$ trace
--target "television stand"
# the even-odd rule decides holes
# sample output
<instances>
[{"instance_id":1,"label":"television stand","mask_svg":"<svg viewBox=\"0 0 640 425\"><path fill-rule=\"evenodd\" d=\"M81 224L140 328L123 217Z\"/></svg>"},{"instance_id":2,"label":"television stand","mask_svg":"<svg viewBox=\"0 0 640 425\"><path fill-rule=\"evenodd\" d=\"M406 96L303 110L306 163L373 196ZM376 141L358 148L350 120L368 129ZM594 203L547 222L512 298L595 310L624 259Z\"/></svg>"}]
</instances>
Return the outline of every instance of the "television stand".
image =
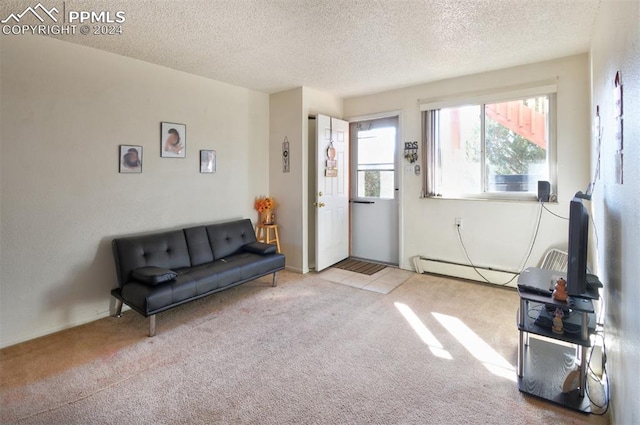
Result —
<instances>
[{"instance_id":1,"label":"television stand","mask_svg":"<svg viewBox=\"0 0 640 425\"><path fill-rule=\"evenodd\" d=\"M520 302L518 313L519 342L518 347L517 372L519 390L581 412L591 413L590 400L585 395L586 379L586 348L591 346L590 335L595 332L595 315L592 298L571 297L567 302L556 301L552 296L529 292L518 287ZM567 326L563 334L554 333L549 323L549 314L546 310L547 305L554 310L558 308L571 311L571 317L566 319ZM565 379L569 373L576 369L576 357L580 360L577 366L579 374L578 388L564 394L562 390ZM539 335L546 338L529 338L529 334ZM537 321L539 315L546 316Z\"/></svg>"}]
</instances>

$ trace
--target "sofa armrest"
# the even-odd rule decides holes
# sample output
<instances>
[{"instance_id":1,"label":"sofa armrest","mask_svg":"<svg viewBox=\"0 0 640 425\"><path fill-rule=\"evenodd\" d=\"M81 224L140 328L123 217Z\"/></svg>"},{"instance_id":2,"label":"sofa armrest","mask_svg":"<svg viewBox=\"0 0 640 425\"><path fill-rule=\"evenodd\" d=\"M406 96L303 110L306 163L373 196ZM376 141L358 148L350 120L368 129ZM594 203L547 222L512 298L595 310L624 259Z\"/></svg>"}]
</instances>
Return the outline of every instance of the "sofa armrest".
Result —
<instances>
[{"instance_id":1,"label":"sofa armrest","mask_svg":"<svg viewBox=\"0 0 640 425\"><path fill-rule=\"evenodd\" d=\"M249 252L263 255L275 253L276 251L276 246L271 244L267 244L260 242L252 242L247 244L243 245L243 250Z\"/></svg>"}]
</instances>

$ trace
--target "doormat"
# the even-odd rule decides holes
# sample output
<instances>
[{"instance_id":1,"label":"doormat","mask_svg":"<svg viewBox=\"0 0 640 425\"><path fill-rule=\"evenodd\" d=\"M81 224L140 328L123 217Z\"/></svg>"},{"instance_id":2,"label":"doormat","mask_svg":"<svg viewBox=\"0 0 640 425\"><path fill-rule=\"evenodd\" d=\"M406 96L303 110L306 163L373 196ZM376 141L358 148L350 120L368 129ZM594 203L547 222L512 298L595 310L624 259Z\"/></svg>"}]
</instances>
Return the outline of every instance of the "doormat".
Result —
<instances>
[{"instance_id":1,"label":"doormat","mask_svg":"<svg viewBox=\"0 0 640 425\"><path fill-rule=\"evenodd\" d=\"M333 267L354 272L368 275L372 275L379 271L387 267L381 264L373 263L365 261L348 258L332 266Z\"/></svg>"}]
</instances>

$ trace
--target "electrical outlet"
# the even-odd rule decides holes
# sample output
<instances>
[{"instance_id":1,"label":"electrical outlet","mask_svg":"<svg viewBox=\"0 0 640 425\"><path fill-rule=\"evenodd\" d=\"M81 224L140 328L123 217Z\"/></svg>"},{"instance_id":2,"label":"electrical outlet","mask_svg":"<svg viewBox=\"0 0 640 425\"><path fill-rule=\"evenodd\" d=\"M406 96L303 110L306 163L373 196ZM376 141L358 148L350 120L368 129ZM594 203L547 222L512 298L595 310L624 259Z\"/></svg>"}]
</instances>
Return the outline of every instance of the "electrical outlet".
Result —
<instances>
[{"instance_id":1,"label":"electrical outlet","mask_svg":"<svg viewBox=\"0 0 640 425\"><path fill-rule=\"evenodd\" d=\"M455 218L455 226L459 229L461 230L463 226L463 219L459 217Z\"/></svg>"}]
</instances>

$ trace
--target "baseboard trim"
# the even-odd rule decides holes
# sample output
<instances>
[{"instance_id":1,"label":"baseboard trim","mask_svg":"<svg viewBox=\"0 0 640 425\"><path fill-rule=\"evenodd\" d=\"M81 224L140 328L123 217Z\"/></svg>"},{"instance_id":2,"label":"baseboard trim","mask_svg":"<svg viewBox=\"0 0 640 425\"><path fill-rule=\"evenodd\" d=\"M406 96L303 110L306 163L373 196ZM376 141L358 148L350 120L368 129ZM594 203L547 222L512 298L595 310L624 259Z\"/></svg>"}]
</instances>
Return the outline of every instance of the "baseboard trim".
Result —
<instances>
[{"instance_id":1,"label":"baseboard trim","mask_svg":"<svg viewBox=\"0 0 640 425\"><path fill-rule=\"evenodd\" d=\"M496 268L483 266L473 267L469 265L444 260L428 258L417 255L414 259L414 265L417 273L428 273L471 280L486 283L514 288L518 286L515 277L518 273L514 271L502 270Z\"/></svg>"},{"instance_id":2,"label":"baseboard trim","mask_svg":"<svg viewBox=\"0 0 640 425\"><path fill-rule=\"evenodd\" d=\"M27 334L17 338L4 342L0 343L0 349L2 349L18 344L66 330L102 319L111 316L110 311L106 311L100 312L93 316L57 326L44 330ZM125 311L124 307L122 311Z\"/></svg>"},{"instance_id":3,"label":"baseboard trim","mask_svg":"<svg viewBox=\"0 0 640 425\"><path fill-rule=\"evenodd\" d=\"M286 271L288 271L300 274L306 274L301 270L303 269L293 267L291 266L286 265L285 268Z\"/></svg>"}]
</instances>

